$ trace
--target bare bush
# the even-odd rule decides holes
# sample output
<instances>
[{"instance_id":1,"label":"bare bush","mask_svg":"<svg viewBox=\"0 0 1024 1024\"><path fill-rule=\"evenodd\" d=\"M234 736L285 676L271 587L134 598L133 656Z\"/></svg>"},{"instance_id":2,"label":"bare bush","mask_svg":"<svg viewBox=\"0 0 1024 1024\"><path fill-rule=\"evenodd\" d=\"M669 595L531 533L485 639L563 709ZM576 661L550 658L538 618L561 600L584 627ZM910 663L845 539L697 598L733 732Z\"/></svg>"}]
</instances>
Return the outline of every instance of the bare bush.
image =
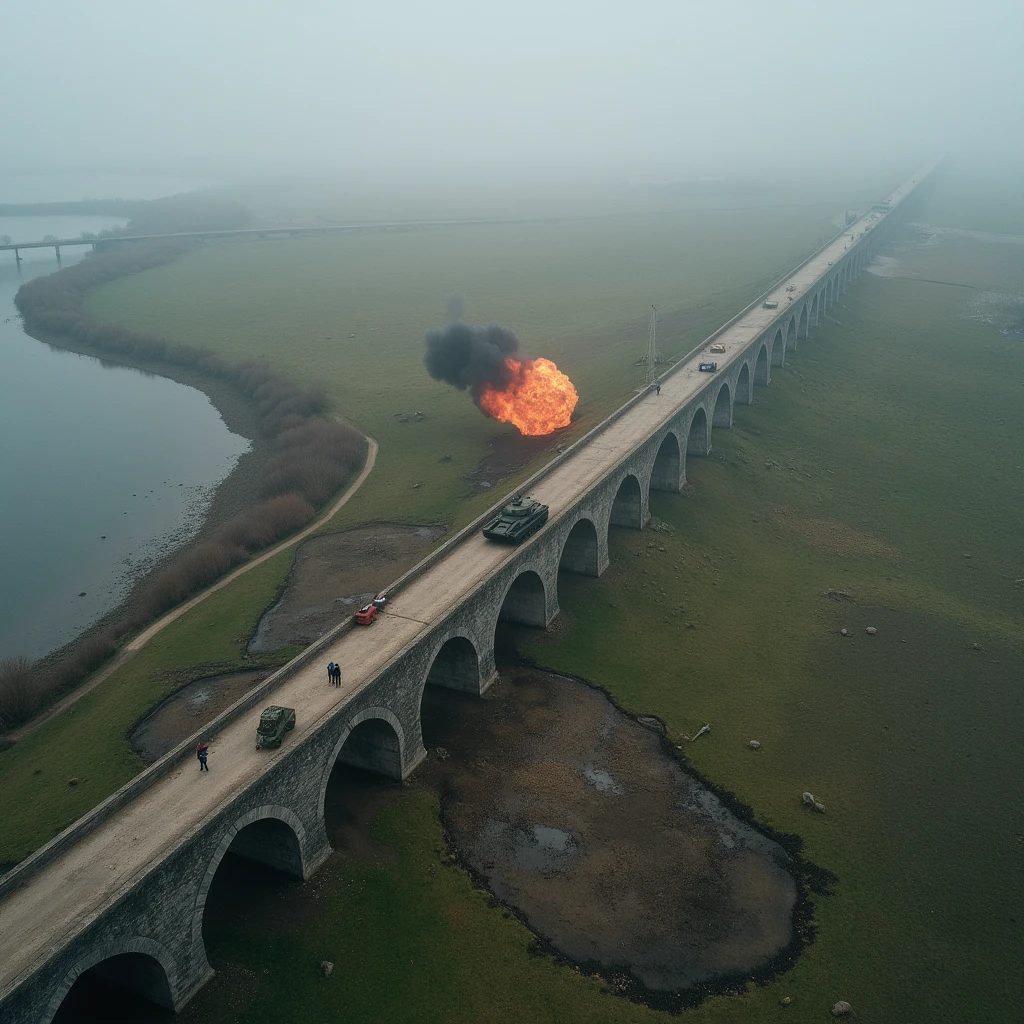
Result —
<instances>
[{"instance_id":1,"label":"bare bush","mask_svg":"<svg viewBox=\"0 0 1024 1024\"><path fill-rule=\"evenodd\" d=\"M6 729L10 729L24 722L34 713L40 701L39 682L34 663L21 655L0 660L0 724Z\"/></svg>"}]
</instances>

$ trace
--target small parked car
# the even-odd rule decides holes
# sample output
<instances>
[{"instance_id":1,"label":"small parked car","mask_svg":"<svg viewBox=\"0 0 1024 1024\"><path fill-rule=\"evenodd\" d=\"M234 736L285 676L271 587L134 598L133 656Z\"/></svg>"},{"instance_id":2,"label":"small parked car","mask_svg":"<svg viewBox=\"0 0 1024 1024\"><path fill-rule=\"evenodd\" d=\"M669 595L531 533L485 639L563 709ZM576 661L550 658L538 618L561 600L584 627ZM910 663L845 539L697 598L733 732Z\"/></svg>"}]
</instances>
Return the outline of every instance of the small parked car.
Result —
<instances>
[{"instance_id":1,"label":"small parked car","mask_svg":"<svg viewBox=\"0 0 1024 1024\"><path fill-rule=\"evenodd\" d=\"M762 305L766 309L778 309L778 302L773 300L765 300Z\"/></svg>"},{"instance_id":2,"label":"small parked car","mask_svg":"<svg viewBox=\"0 0 1024 1024\"><path fill-rule=\"evenodd\" d=\"M716 372L718 368L718 364L717 361L711 361L709 362L700 362L697 369L701 372Z\"/></svg>"},{"instance_id":3,"label":"small parked car","mask_svg":"<svg viewBox=\"0 0 1024 1024\"><path fill-rule=\"evenodd\" d=\"M713 353L722 354L726 352L726 345L719 343L715 343L710 346L710 352Z\"/></svg>"},{"instance_id":4,"label":"small parked car","mask_svg":"<svg viewBox=\"0 0 1024 1024\"><path fill-rule=\"evenodd\" d=\"M262 711L258 726L256 748L279 748L286 732L294 728L296 717L295 710L281 706L271 706Z\"/></svg>"},{"instance_id":5,"label":"small parked car","mask_svg":"<svg viewBox=\"0 0 1024 1024\"><path fill-rule=\"evenodd\" d=\"M386 592L381 592L376 595L372 601L358 610L355 615L355 622L362 625L368 625L372 624L379 613L384 609L387 598Z\"/></svg>"}]
</instances>

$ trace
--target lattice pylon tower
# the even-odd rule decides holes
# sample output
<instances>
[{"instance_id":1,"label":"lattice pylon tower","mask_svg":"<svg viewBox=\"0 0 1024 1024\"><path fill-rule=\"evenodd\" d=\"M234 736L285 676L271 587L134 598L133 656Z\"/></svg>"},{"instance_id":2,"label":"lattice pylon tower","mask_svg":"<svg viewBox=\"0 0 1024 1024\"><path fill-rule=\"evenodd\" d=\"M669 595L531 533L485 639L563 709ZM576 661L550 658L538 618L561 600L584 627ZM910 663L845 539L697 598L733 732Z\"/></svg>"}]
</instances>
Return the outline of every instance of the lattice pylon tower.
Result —
<instances>
[{"instance_id":1,"label":"lattice pylon tower","mask_svg":"<svg viewBox=\"0 0 1024 1024\"><path fill-rule=\"evenodd\" d=\"M647 355L646 362L645 383L649 386L653 385L656 378L659 361L657 350L656 333L656 308L652 303Z\"/></svg>"}]
</instances>

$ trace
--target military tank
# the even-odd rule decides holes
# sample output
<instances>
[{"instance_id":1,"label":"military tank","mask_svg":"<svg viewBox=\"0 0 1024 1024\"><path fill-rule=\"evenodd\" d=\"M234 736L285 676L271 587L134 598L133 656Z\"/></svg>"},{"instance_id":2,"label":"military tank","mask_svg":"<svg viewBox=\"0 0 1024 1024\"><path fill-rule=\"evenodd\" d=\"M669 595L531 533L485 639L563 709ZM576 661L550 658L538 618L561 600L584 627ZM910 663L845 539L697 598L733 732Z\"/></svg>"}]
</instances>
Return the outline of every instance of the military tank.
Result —
<instances>
[{"instance_id":1,"label":"military tank","mask_svg":"<svg viewBox=\"0 0 1024 1024\"><path fill-rule=\"evenodd\" d=\"M504 506L499 515L484 526L483 533L486 538L514 544L519 544L543 526L548 518L549 507L529 497L524 497L520 495Z\"/></svg>"},{"instance_id":2,"label":"military tank","mask_svg":"<svg viewBox=\"0 0 1024 1024\"><path fill-rule=\"evenodd\" d=\"M261 714L257 730L257 749L279 747L286 732L294 728L296 718L294 709L278 706L269 706Z\"/></svg>"}]
</instances>

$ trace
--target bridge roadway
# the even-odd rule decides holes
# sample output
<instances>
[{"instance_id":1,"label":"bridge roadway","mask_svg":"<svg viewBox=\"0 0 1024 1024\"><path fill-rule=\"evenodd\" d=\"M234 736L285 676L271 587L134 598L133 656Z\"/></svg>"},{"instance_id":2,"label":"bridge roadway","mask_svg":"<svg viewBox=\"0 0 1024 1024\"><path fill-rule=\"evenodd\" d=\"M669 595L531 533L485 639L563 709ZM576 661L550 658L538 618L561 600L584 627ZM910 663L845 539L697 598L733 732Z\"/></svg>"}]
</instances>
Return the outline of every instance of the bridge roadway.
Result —
<instances>
[{"instance_id":1,"label":"bridge roadway","mask_svg":"<svg viewBox=\"0 0 1024 1024\"><path fill-rule=\"evenodd\" d=\"M368 686L382 670L451 610L472 597L474 592L519 550L488 541L475 531L403 589L374 626L349 631L311 663L283 681L268 702L296 708L296 727L278 751L256 751L253 747L258 711L251 711L223 729L212 743L209 773L199 774L195 760L184 761L0 901L0 995L10 992L59 946L86 927L107 906L164 857L203 827L221 806L266 772L300 740ZM662 379L660 397L651 392L538 482L530 493L550 507L549 524L526 544L536 543L587 492L615 470L635 449L660 431L688 403L749 349L751 342L818 288L854 241L884 218L885 213L875 208L773 290L779 309L752 308L713 340L725 346L716 375L697 372L696 365L706 354L701 352L670 369ZM344 668L341 690L327 684L326 663L333 660ZM920 173L888 197L894 210L921 178Z\"/></svg>"}]
</instances>

